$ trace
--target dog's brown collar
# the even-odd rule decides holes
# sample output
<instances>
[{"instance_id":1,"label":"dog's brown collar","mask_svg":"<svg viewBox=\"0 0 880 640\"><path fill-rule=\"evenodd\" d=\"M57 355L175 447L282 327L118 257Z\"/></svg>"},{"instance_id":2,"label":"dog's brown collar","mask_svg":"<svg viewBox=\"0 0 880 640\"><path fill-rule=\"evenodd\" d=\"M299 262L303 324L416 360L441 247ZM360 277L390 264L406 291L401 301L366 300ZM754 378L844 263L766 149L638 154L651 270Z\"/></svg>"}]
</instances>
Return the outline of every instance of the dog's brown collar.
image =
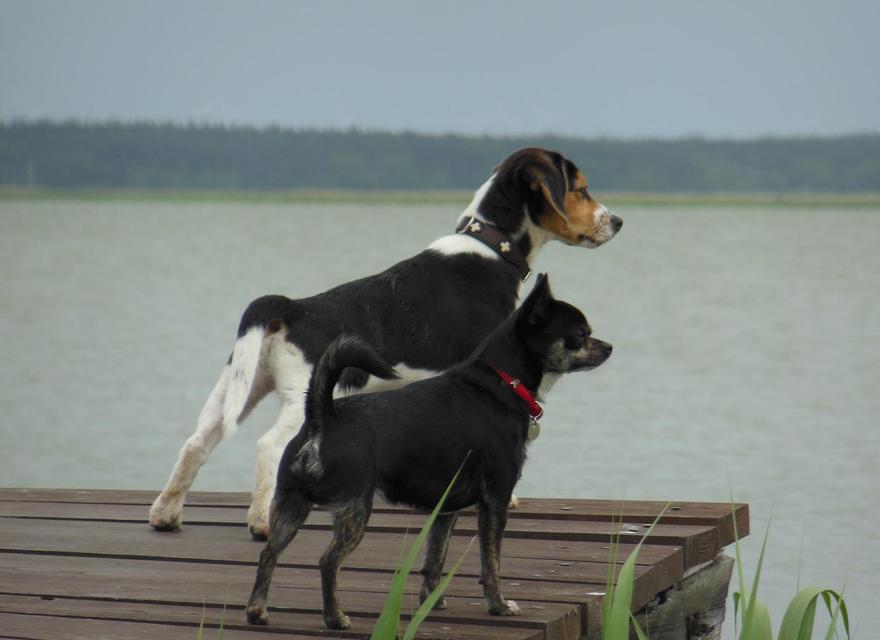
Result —
<instances>
[{"instance_id":1,"label":"dog's brown collar","mask_svg":"<svg viewBox=\"0 0 880 640\"><path fill-rule=\"evenodd\" d=\"M473 216L463 219L456 229L456 233L467 235L473 237L492 249L503 259L518 269L523 282L527 281L531 274L531 270L525 257L516 242L509 236L494 226Z\"/></svg>"},{"instance_id":2,"label":"dog's brown collar","mask_svg":"<svg viewBox=\"0 0 880 640\"><path fill-rule=\"evenodd\" d=\"M506 372L496 367L492 366L492 368L501 379L505 383L521 398L526 402L532 421L536 423L543 415L544 410L542 406L535 398L533 393L518 379L514 378Z\"/></svg>"}]
</instances>

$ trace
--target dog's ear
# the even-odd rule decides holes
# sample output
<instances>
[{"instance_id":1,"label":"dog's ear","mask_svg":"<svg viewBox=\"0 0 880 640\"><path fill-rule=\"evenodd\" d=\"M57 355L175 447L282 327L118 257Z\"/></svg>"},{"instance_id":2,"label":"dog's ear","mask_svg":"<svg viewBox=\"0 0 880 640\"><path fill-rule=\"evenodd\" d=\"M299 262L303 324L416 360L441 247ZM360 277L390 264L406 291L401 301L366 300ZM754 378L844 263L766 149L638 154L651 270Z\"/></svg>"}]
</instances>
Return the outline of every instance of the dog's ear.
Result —
<instances>
[{"instance_id":1,"label":"dog's ear","mask_svg":"<svg viewBox=\"0 0 880 640\"><path fill-rule=\"evenodd\" d=\"M540 326L544 324L549 312L550 303L553 299L552 294L550 290L548 276L542 272L538 277L536 282L532 290L522 304L519 313L518 319L520 324L531 327Z\"/></svg>"},{"instance_id":2,"label":"dog's ear","mask_svg":"<svg viewBox=\"0 0 880 640\"><path fill-rule=\"evenodd\" d=\"M549 156L531 164L527 167L526 172L529 183L529 188L534 192L541 195L548 206L565 220L569 221L569 217L565 210L565 198L568 187L568 179L563 158L554 153Z\"/></svg>"}]
</instances>

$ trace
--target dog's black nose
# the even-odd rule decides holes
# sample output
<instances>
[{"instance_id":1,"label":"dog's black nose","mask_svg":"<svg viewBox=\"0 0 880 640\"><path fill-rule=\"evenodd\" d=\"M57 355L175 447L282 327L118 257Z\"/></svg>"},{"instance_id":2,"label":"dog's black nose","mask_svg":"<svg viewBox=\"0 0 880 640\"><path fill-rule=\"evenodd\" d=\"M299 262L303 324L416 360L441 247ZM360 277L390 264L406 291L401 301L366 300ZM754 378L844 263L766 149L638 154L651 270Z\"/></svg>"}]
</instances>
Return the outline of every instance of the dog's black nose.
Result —
<instances>
[{"instance_id":1,"label":"dog's black nose","mask_svg":"<svg viewBox=\"0 0 880 640\"><path fill-rule=\"evenodd\" d=\"M623 219L618 216L611 214L611 224L616 234L622 227L623 223Z\"/></svg>"}]
</instances>

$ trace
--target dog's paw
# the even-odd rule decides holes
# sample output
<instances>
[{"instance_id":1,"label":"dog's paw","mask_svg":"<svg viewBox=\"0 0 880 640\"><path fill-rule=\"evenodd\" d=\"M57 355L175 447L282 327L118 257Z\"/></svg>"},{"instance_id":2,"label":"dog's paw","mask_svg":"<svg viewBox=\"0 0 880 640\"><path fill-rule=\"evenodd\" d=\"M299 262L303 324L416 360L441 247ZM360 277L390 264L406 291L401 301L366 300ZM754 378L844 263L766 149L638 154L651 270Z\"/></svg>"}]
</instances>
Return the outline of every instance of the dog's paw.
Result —
<instances>
[{"instance_id":1,"label":"dog's paw","mask_svg":"<svg viewBox=\"0 0 880 640\"><path fill-rule=\"evenodd\" d=\"M249 528L249 532L251 537L253 541L264 542L268 540L268 527L266 526L259 528L251 525Z\"/></svg>"},{"instance_id":2,"label":"dog's paw","mask_svg":"<svg viewBox=\"0 0 880 640\"><path fill-rule=\"evenodd\" d=\"M519 506L519 502L518 498L514 495L511 495L511 496L508 507L510 509L515 509Z\"/></svg>"},{"instance_id":3,"label":"dog's paw","mask_svg":"<svg viewBox=\"0 0 880 640\"><path fill-rule=\"evenodd\" d=\"M424 604L432 592L434 588L426 585L422 587L420 594L420 604ZM443 610L447 609L448 605L446 599L441 596L435 603L432 608L435 610Z\"/></svg>"},{"instance_id":4,"label":"dog's paw","mask_svg":"<svg viewBox=\"0 0 880 640\"><path fill-rule=\"evenodd\" d=\"M325 616L325 624L328 629L341 630L345 630L351 628L351 622L349 617L340 611L333 615Z\"/></svg>"},{"instance_id":5,"label":"dog's paw","mask_svg":"<svg viewBox=\"0 0 880 640\"><path fill-rule=\"evenodd\" d=\"M264 605L252 605L247 608L246 613L247 623L254 625L266 625L269 621L269 615Z\"/></svg>"},{"instance_id":6,"label":"dog's paw","mask_svg":"<svg viewBox=\"0 0 880 640\"><path fill-rule=\"evenodd\" d=\"M521 610L515 601L509 600L501 600L500 604L490 608L489 612L494 615L507 616L515 616L520 614Z\"/></svg>"},{"instance_id":7,"label":"dog's paw","mask_svg":"<svg viewBox=\"0 0 880 640\"><path fill-rule=\"evenodd\" d=\"M180 510L171 509L160 506L154 505L149 512L149 523L152 528L158 531L175 531L181 529L181 514Z\"/></svg>"},{"instance_id":8,"label":"dog's paw","mask_svg":"<svg viewBox=\"0 0 880 640\"><path fill-rule=\"evenodd\" d=\"M445 598L441 596L441 598L437 600L434 604L432 608L434 610L445 610L448 608L448 604ZM422 603L425 601L422 599Z\"/></svg>"}]
</instances>

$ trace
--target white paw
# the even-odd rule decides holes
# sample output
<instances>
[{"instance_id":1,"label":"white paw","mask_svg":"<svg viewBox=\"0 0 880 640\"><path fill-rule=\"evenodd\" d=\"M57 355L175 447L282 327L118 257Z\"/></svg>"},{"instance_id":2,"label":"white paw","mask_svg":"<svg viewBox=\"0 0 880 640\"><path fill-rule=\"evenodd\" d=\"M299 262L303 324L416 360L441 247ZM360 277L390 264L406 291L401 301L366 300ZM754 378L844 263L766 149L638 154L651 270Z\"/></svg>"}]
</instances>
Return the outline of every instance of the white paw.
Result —
<instances>
[{"instance_id":1,"label":"white paw","mask_svg":"<svg viewBox=\"0 0 880 640\"><path fill-rule=\"evenodd\" d=\"M169 531L181 529L181 505L172 503L167 505L163 503L157 498L150 510L149 515L149 522L151 527L160 531Z\"/></svg>"},{"instance_id":2,"label":"white paw","mask_svg":"<svg viewBox=\"0 0 880 640\"><path fill-rule=\"evenodd\" d=\"M515 601L506 600L507 610L500 615L506 615L515 616L520 614L521 610Z\"/></svg>"}]
</instances>

